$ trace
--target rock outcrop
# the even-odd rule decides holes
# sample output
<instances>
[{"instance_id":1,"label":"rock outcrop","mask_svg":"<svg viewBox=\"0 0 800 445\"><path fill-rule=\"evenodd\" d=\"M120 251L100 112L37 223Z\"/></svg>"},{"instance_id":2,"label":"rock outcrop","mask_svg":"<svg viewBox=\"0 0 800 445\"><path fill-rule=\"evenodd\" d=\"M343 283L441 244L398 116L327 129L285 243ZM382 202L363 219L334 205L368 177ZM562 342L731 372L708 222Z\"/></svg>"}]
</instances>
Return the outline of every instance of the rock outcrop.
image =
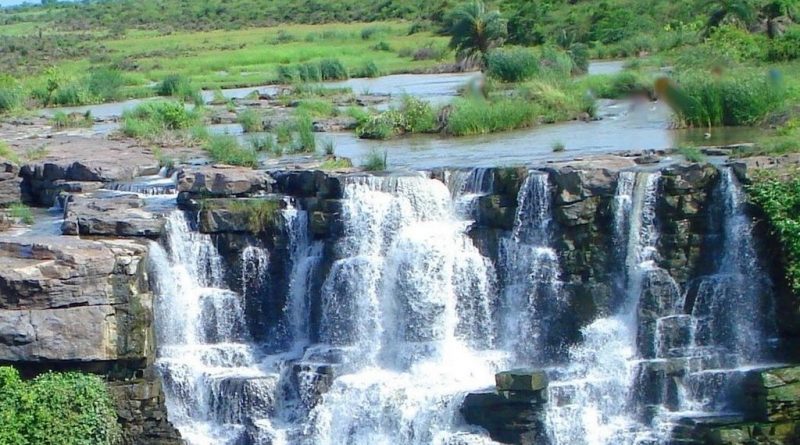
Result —
<instances>
[{"instance_id":1,"label":"rock outcrop","mask_svg":"<svg viewBox=\"0 0 800 445\"><path fill-rule=\"evenodd\" d=\"M115 399L126 442L132 444L165 444L180 443L178 434L167 421L163 394L152 366L155 348L152 307L153 297L148 285L145 269L147 245L134 241L114 240L92 241L68 237L0 237L0 363L13 365L28 375L49 370L76 370L103 374L108 378L110 390Z\"/></svg>"}]
</instances>

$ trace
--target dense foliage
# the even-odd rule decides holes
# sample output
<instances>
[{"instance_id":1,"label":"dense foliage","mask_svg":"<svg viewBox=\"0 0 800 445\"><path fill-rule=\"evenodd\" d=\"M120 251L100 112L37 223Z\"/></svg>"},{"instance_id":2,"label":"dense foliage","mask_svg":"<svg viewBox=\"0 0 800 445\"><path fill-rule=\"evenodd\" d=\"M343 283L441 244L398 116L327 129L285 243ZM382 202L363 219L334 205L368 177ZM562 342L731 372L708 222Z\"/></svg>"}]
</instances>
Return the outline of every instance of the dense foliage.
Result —
<instances>
[{"instance_id":1,"label":"dense foliage","mask_svg":"<svg viewBox=\"0 0 800 445\"><path fill-rule=\"evenodd\" d=\"M786 264L786 277L794 292L800 294L800 178L796 174L789 178L780 178L768 174L764 174L748 188L753 201L763 209L775 234L779 237Z\"/></svg>"},{"instance_id":2,"label":"dense foliage","mask_svg":"<svg viewBox=\"0 0 800 445\"><path fill-rule=\"evenodd\" d=\"M52 373L44 374L31 381L23 381L13 367L0 367L0 443L10 445L100 445L118 443L120 431L114 406L106 387L101 379L95 376L76 373Z\"/></svg>"}]
</instances>

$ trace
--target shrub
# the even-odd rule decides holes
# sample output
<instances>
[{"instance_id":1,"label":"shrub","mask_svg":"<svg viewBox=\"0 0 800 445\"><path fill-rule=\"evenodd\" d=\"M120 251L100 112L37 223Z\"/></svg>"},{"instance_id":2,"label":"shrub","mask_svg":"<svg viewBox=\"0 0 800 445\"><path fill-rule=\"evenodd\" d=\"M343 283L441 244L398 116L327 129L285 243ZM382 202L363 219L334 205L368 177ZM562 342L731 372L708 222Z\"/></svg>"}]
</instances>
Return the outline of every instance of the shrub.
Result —
<instances>
[{"instance_id":1,"label":"shrub","mask_svg":"<svg viewBox=\"0 0 800 445\"><path fill-rule=\"evenodd\" d=\"M338 110L331 101L320 99L303 99L298 102L297 107L297 113L304 114L311 116L325 117L329 116L333 116L337 114Z\"/></svg>"},{"instance_id":2,"label":"shrub","mask_svg":"<svg viewBox=\"0 0 800 445\"><path fill-rule=\"evenodd\" d=\"M385 171L388 165L387 160L388 155L385 149L382 154L376 149L372 149L367 156L365 160L364 164L362 164L362 168L367 171Z\"/></svg>"},{"instance_id":3,"label":"shrub","mask_svg":"<svg viewBox=\"0 0 800 445\"><path fill-rule=\"evenodd\" d=\"M40 444L45 445L68 444L88 444L109 445L118 443L121 435L113 402L103 381L98 376L76 373L51 373L43 374L31 381L23 381L13 367L0 367L0 443L9 444Z\"/></svg>"},{"instance_id":4,"label":"shrub","mask_svg":"<svg viewBox=\"0 0 800 445\"><path fill-rule=\"evenodd\" d=\"M676 113L680 123L690 126L730 126L753 125L759 123L782 103L782 94L773 81L765 76L744 73L718 78L700 73L696 73L682 77L678 86L672 85L666 88L665 97Z\"/></svg>"},{"instance_id":5,"label":"shrub","mask_svg":"<svg viewBox=\"0 0 800 445\"><path fill-rule=\"evenodd\" d=\"M10 148L5 142L0 140L0 159L4 159L16 164L20 162L19 156L13 151Z\"/></svg>"},{"instance_id":6,"label":"shrub","mask_svg":"<svg viewBox=\"0 0 800 445\"><path fill-rule=\"evenodd\" d=\"M198 105L203 103L202 95L198 89L194 88L187 77L177 74L173 74L165 77L163 81L156 85L155 90L156 94L160 96L170 96L178 98L185 101L191 101Z\"/></svg>"},{"instance_id":7,"label":"shrub","mask_svg":"<svg viewBox=\"0 0 800 445\"><path fill-rule=\"evenodd\" d=\"M800 206L800 178L796 175L783 179L763 173L748 188L748 192L754 203L761 207L769 222L772 231L780 240L780 249L786 265L786 277L795 294L800 294L800 229L800 214L797 210Z\"/></svg>"},{"instance_id":8,"label":"shrub","mask_svg":"<svg viewBox=\"0 0 800 445\"><path fill-rule=\"evenodd\" d=\"M125 135L137 138L150 138L158 136L170 130L180 130L189 128L197 121L199 116L194 112L188 111L182 103L171 101L150 101L140 104L132 110L127 110L123 113L121 130Z\"/></svg>"},{"instance_id":9,"label":"shrub","mask_svg":"<svg viewBox=\"0 0 800 445\"><path fill-rule=\"evenodd\" d=\"M705 162L706 158L704 154L698 148L692 147L681 147L676 151L681 155L689 162L696 163Z\"/></svg>"},{"instance_id":10,"label":"shrub","mask_svg":"<svg viewBox=\"0 0 800 445\"><path fill-rule=\"evenodd\" d=\"M12 203L9 208L9 215L13 218L19 219L23 223L29 225L33 224L35 221L32 211L29 207L22 203Z\"/></svg>"},{"instance_id":11,"label":"shrub","mask_svg":"<svg viewBox=\"0 0 800 445\"><path fill-rule=\"evenodd\" d=\"M87 104L91 102L91 96L88 90L78 83L72 82L58 88L59 89L54 90L50 99L50 103L57 105L71 106L75 106Z\"/></svg>"},{"instance_id":12,"label":"shrub","mask_svg":"<svg viewBox=\"0 0 800 445\"><path fill-rule=\"evenodd\" d=\"M382 140L389 139L401 133L402 126L402 114L395 110L389 110L370 117L356 128L356 134L359 138L370 139L378 139Z\"/></svg>"},{"instance_id":13,"label":"shrub","mask_svg":"<svg viewBox=\"0 0 800 445\"><path fill-rule=\"evenodd\" d=\"M589 53L588 46L582 43L573 43L569 48L568 53L571 59L573 68L572 71L573 74L583 74L588 72L589 60Z\"/></svg>"},{"instance_id":14,"label":"shrub","mask_svg":"<svg viewBox=\"0 0 800 445\"><path fill-rule=\"evenodd\" d=\"M319 69L322 80L345 80L349 78L347 70L340 60L330 58L319 61Z\"/></svg>"},{"instance_id":15,"label":"shrub","mask_svg":"<svg viewBox=\"0 0 800 445\"><path fill-rule=\"evenodd\" d=\"M254 168L258 166L258 157L255 151L241 146L235 136L229 135L211 135L204 148L214 162L232 165L246 166Z\"/></svg>"},{"instance_id":16,"label":"shrub","mask_svg":"<svg viewBox=\"0 0 800 445\"><path fill-rule=\"evenodd\" d=\"M767 57L769 61L788 61L800 58L800 26L793 26L786 30L783 35L770 41L770 44ZM0 104L0 110L2 107Z\"/></svg>"},{"instance_id":17,"label":"shrub","mask_svg":"<svg viewBox=\"0 0 800 445\"><path fill-rule=\"evenodd\" d=\"M0 87L0 114L8 112L13 110L19 107L22 99L22 95L18 89L14 87Z\"/></svg>"},{"instance_id":18,"label":"shrub","mask_svg":"<svg viewBox=\"0 0 800 445\"><path fill-rule=\"evenodd\" d=\"M59 111L54 114L51 120L54 127L59 128L90 127L94 122L91 116L91 112L90 110L85 113L67 113Z\"/></svg>"},{"instance_id":19,"label":"shrub","mask_svg":"<svg viewBox=\"0 0 800 445\"><path fill-rule=\"evenodd\" d=\"M380 71L377 65L372 61L368 61L370 62L365 63L361 68L354 73L354 77L372 78L380 76Z\"/></svg>"},{"instance_id":20,"label":"shrub","mask_svg":"<svg viewBox=\"0 0 800 445\"><path fill-rule=\"evenodd\" d=\"M90 93L95 97L103 101L113 101L121 99L120 89L124 86L125 80L121 72L115 69L99 69L90 73L88 80L88 88Z\"/></svg>"},{"instance_id":21,"label":"shrub","mask_svg":"<svg viewBox=\"0 0 800 445\"><path fill-rule=\"evenodd\" d=\"M478 98L462 99L455 100L445 129L447 133L458 136L491 133L530 126L536 123L540 114L540 109L536 104L529 101L517 98L504 98L491 102Z\"/></svg>"},{"instance_id":22,"label":"shrub","mask_svg":"<svg viewBox=\"0 0 800 445\"><path fill-rule=\"evenodd\" d=\"M388 42L384 41L379 41L379 42L371 48L375 50L376 51L384 51L388 52L393 50L391 46Z\"/></svg>"},{"instance_id":23,"label":"shrub","mask_svg":"<svg viewBox=\"0 0 800 445\"><path fill-rule=\"evenodd\" d=\"M517 82L529 79L535 76L539 70L539 61L532 50L522 48L506 49L501 48L490 51L486 58L487 74L505 82Z\"/></svg>"},{"instance_id":24,"label":"shrub","mask_svg":"<svg viewBox=\"0 0 800 445\"><path fill-rule=\"evenodd\" d=\"M313 127L313 122L310 116L301 112L295 119L295 128L297 135L292 148L293 152L297 152L310 153L316 151L316 140Z\"/></svg>"},{"instance_id":25,"label":"shrub","mask_svg":"<svg viewBox=\"0 0 800 445\"><path fill-rule=\"evenodd\" d=\"M244 132L248 133L253 132L258 132L263 131L264 128L262 119L260 114L255 111L250 109L246 109L237 115L237 121L242 127Z\"/></svg>"},{"instance_id":26,"label":"shrub","mask_svg":"<svg viewBox=\"0 0 800 445\"><path fill-rule=\"evenodd\" d=\"M400 123L402 131L412 133L427 133L435 130L437 123L436 114L429 103L414 96L404 95L401 102L400 112L403 117Z\"/></svg>"}]
</instances>

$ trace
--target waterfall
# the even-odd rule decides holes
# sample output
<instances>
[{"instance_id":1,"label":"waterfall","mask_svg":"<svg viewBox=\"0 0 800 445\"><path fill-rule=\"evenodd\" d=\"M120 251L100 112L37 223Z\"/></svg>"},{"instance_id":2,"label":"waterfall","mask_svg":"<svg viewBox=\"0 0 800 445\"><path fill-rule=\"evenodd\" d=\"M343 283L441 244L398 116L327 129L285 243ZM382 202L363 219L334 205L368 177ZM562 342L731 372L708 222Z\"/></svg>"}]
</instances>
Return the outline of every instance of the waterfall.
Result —
<instances>
[{"instance_id":1,"label":"waterfall","mask_svg":"<svg viewBox=\"0 0 800 445\"><path fill-rule=\"evenodd\" d=\"M321 338L333 347L344 351L345 362L340 369L341 374L311 413L305 432L309 444L418 444L441 443L457 433L454 427L461 393L486 386L496 368L497 353L473 349L474 342L491 330L490 262L481 256L464 233L467 223L456 215L450 193L442 182L421 177L355 178L346 186L344 212L345 235L336 246L339 255L323 285L323 318Z\"/></svg>"},{"instance_id":2,"label":"waterfall","mask_svg":"<svg viewBox=\"0 0 800 445\"><path fill-rule=\"evenodd\" d=\"M151 245L150 272L157 297L155 308L159 349L156 365L164 384L169 416L190 444L282 445L387 444L494 445L485 432L464 425L458 410L466 393L490 388L496 371L517 367L545 368L550 380L544 414L550 445L611 445L666 444L682 417L742 410L729 396L744 371L767 362L775 327L769 324L771 283L759 260L742 189L730 169L724 169L708 203L708 266L681 286L669 275L669 261L661 261L658 248L669 241L667 229L660 241L662 218L661 174L656 172L619 172L615 193L596 197L610 251L607 283L614 293L608 310L581 329L579 340L571 332L573 275L561 275L570 253L560 251L569 229L554 206L556 174L532 170L525 176L519 191L511 230L494 230L474 221L478 208L510 212L514 201L498 204L492 169L446 172L442 182L422 174L398 176L343 175L343 198L335 201L336 235L328 237L312 232L305 201L287 202L282 227L267 240L245 234L233 248L217 249L212 237L198 232L191 217L179 211L169 216L162 244ZM258 340L260 325L252 324L252 306L269 313L264 332L277 331L289 341Z\"/></svg>"},{"instance_id":3,"label":"waterfall","mask_svg":"<svg viewBox=\"0 0 800 445\"><path fill-rule=\"evenodd\" d=\"M558 327L554 319L562 309L560 270L557 253L550 244L552 226L551 207L551 193L547 174L533 171L527 176L520 190L514 226L511 236L502 240L500 257L504 272L503 312L504 324L502 333L506 349L513 351L518 362L542 365L555 360L563 345L553 341L550 335L557 336Z\"/></svg>"},{"instance_id":4,"label":"waterfall","mask_svg":"<svg viewBox=\"0 0 800 445\"><path fill-rule=\"evenodd\" d=\"M614 226L617 244L627 232L626 255L626 296L618 313L610 317L599 318L582 330L584 342L572 347L569 352L569 364L556 372L557 380L550 384L547 417L551 441L554 445L607 444L634 444L648 434L634 417L629 401L630 393L635 382L636 340L637 325L635 316L645 274L653 268L658 234L655 223L655 206L660 175L653 173L638 173L635 179L635 189L628 173L620 179L615 197Z\"/></svg>"}]
</instances>

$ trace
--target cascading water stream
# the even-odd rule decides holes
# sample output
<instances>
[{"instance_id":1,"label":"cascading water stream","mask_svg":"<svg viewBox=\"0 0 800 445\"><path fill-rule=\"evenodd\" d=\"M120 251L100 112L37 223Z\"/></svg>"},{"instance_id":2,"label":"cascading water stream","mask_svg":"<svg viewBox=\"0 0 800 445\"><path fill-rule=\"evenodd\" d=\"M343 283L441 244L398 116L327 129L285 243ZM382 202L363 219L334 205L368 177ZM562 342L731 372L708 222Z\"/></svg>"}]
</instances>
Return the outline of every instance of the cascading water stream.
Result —
<instances>
[{"instance_id":1,"label":"cascading water stream","mask_svg":"<svg viewBox=\"0 0 800 445\"><path fill-rule=\"evenodd\" d=\"M344 211L345 235L338 246L341 257L333 265L323 287L323 316L322 339L334 347L346 350L342 374L311 413L306 432L309 444L417 444L444 443L458 433L454 428L460 393L483 387L496 369L496 354L472 348L477 343L492 343L483 331L491 331L490 301L491 295L490 262L480 255L464 233L466 222L456 217L449 191L441 182L420 177L389 178L356 178L346 186Z\"/></svg>"},{"instance_id":2,"label":"cascading water stream","mask_svg":"<svg viewBox=\"0 0 800 445\"><path fill-rule=\"evenodd\" d=\"M645 272L652 268L658 234L655 225L655 205L660 175L652 173L639 173L635 179L635 189L628 173L622 173L615 198L615 237L624 237L627 233L626 276L626 296L618 313L612 317L600 318L583 329L584 342L571 348L569 355L569 364L558 372L557 381L550 384L547 414L550 439L554 445L607 444L633 444L644 435L627 402L634 382L634 370L636 354L636 311ZM622 238L617 238L615 244L622 245Z\"/></svg>"},{"instance_id":3,"label":"cascading water stream","mask_svg":"<svg viewBox=\"0 0 800 445\"><path fill-rule=\"evenodd\" d=\"M568 345L561 322L570 316L569 289L564 285L555 241L562 229L554 223L550 174L531 170L520 187L513 229L496 239L496 263L483 256L469 235L479 198L491 192L495 179L489 169L453 172L443 182L422 176L344 177L338 237L323 241L312 238L308 213L291 205L283 211L281 254L291 257L284 266L280 255L255 243L240 248L241 275L232 276L210 237L196 232L183 212L172 213L167 224L166 248L154 244L151 250L159 344L157 366L163 378L170 418L191 444L279 445L491 444L485 433L463 425L458 410L465 393L487 388L498 370L519 366L546 368L551 378L546 409L547 435L553 445L623 445L667 443L676 418L693 413L716 413L729 409L725 390L742 370L764 361L772 328L752 313L768 313L769 280L758 260L741 188L730 170L722 170L720 185L710 201L716 205L710 212L720 226L710 254L717 258L708 275L694 279L683 293L668 271L659 267L657 217L660 173L621 171L610 207L613 259L609 286L618 293L611 304L612 315L600 317L582 329L580 343ZM246 305L264 298L276 275L288 277L271 319L279 319L288 341L265 345L252 341ZM241 284L241 294L232 291L227 278Z\"/></svg>"}]
</instances>

